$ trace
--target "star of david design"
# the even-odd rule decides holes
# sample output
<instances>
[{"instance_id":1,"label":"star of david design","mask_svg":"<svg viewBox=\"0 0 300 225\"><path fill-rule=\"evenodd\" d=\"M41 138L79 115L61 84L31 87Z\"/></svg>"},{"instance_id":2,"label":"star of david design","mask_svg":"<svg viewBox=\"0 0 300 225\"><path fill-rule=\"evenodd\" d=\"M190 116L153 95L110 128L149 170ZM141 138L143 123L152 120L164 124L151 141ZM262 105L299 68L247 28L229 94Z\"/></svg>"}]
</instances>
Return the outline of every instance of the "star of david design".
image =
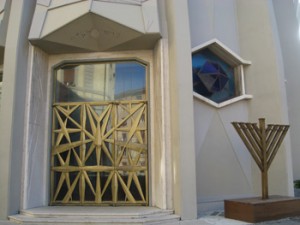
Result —
<instances>
[{"instance_id":1,"label":"star of david design","mask_svg":"<svg viewBox=\"0 0 300 225\"><path fill-rule=\"evenodd\" d=\"M137 101L133 102L103 103L60 103L53 106L53 141L51 167L52 191L51 204L73 204L77 205L90 204L106 204L110 205L127 204L147 204L148 198L147 181L148 177L147 154L147 104L143 101Z\"/></svg>"},{"instance_id":2,"label":"star of david design","mask_svg":"<svg viewBox=\"0 0 300 225\"><path fill-rule=\"evenodd\" d=\"M225 86L229 80L226 74L226 73L221 66L217 63L206 61L204 65L202 67L197 73L197 75L204 85L209 92L213 93L221 91Z\"/></svg>"}]
</instances>

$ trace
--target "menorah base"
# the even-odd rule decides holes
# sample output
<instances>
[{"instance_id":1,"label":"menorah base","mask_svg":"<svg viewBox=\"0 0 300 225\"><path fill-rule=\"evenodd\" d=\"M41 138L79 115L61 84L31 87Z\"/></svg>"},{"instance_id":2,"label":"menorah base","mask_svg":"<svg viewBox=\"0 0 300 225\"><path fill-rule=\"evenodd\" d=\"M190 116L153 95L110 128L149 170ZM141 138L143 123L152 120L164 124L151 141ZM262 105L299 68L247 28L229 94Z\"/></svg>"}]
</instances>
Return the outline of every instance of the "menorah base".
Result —
<instances>
[{"instance_id":1,"label":"menorah base","mask_svg":"<svg viewBox=\"0 0 300 225\"><path fill-rule=\"evenodd\" d=\"M296 216L300 216L300 198L289 197L279 196L270 196L269 199L263 200L259 197L253 198L249 198L229 200L224 201L225 214L225 218L227 218L249 222L254 223L263 221L274 220L289 217Z\"/></svg>"}]
</instances>

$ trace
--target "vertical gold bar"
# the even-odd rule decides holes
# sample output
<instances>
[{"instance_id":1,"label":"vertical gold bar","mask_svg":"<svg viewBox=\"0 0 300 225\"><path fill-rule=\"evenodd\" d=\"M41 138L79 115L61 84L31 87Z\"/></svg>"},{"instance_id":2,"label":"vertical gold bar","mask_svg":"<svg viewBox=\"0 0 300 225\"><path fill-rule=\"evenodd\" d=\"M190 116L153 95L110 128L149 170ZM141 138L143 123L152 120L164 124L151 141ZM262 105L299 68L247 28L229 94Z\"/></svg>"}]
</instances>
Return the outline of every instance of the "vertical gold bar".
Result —
<instances>
[{"instance_id":1,"label":"vertical gold bar","mask_svg":"<svg viewBox=\"0 0 300 225\"><path fill-rule=\"evenodd\" d=\"M85 162L86 149L86 145L82 143L86 140L84 131L86 128L86 108L85 104L82 104L81 109L81 139L82 145L81 143L80 150L80 159L82 163L82 166L84 166Z\"/></svg>"},{"instance_id":2,"label":"vertical gold bar","mask_svg":"<svg viewBox=\"0 0 300 225\"><path fill-rule=\"evenodd\" d=\"M84 175L83 171L79 171L80 176L79 187L80 203L83 204L84 204L85 200L85 189L86 187Z\"/></svg>"},{"instance_id":3,"label":"vertical gold bar","mask_svg":"<svg viewBox=\"0 0 300 225\"><path fill-rule=\"evenodd\" d=\"M85 135L83 131L85 128L86 121L85 114L85 104L81 104L80 115L81 128L80 139L81 143L80 148L80 160L82 165L80 166L84 166L85 162L84 158L85 156L85 147L83 143L84 143L85 139ZM79 191L80 197L80 203L83 204L85 200L85 180L84 176L83 171L78 172L80 173Z\"/></svg>"},{"instance_id":4,"label":"vertical gold bar","mask_svg":"<svg viewBox=\"0 0 300 225\"><path fill-rule=\"evenodd\" d=\"M117 171L115 171L113 172L112 185L112 200L114 205L116 205L116 204L118 200L118 184Z\"/></svg>"},{"instance_id":5,"label":"vertical gold bar","mask_svg":"<svg viewBox=\"0 0 300 225\"><path fill-rule=\"evenodd\" d=\"M51 163L50 184L51 188L50 189L50 205L54 204L53 203L54 193L54 172L52 168L54 167L54 157L55 157L52 153L54 148L55 142L55 135L54 130L56 129L55 124L55 114L54 110L55 106L52 106L52 142L51 155L51 160L50 165Z\"/></svg>"},{"instance_id":6,"label":"vertical gold bar","mask_svg":"<svg viewBox=\"0 0 300 225\"><path fill-rule=\"evenodd\" d=\"M265 118L260 118L259 120L259 124L261 135L261 141L262 159L263 164L262 177L262 199L268 199L268 171L267 156L267 152L266 135Z\"/></svg>"},{"instance_id":7,"label":"vertical gold bar","mask_svg":"<svg viewBox=\"0 0 300 225\"><path fill-rule=\"evenodd\" d=\"M97 172L96 185L96 195L95 202L97 203L101 203L102 199L101 187L100 172Z\"/></svg>"},{"instance_id":8,"label":"vertical gold bar","mask_svg":"<svg viewBox=\"0 0 300 225\"><path fill-rule=\"evenodd\" d=\"M145 113L144 117L145 123L145 139L144 143L146 144L147 148L145 151L145 161L146 165L145 178L145 190L146 204L149 204L149 175L148 177L149 166L148 159L149 161L148 154L148 105L146 101L145 104Z\"/></svg>"},{"instance_id":9,"label":"vertical gold bar","mask_svg":"<svg viewBox=\"0 0 300 225\"><path fill-rule=\"evenodd\" d=\"M117 138L117 132L116 127L118 123L118 105L116 104L112 104L112 127L114 130L113 134L112 132L112 137L114 141L113 145L112 146L112 154L113 162L114 172L112 180L112 198L113 204L116 204L117 202L117 188L118 190L117 183L116 165L117 155L117 148L116 144Z\"/></svg>"}]
</instances>

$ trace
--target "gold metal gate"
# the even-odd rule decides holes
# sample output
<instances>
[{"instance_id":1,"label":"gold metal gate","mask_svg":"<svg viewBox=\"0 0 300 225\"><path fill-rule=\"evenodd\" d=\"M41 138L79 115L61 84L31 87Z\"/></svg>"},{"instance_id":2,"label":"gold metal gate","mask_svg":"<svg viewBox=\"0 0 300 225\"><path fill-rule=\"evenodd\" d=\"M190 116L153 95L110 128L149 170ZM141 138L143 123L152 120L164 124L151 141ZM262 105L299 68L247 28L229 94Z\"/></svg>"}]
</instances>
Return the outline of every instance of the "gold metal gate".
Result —
<instances>
[{"instance_id":1,"label":"gold metal gate","mask_svg":"<svg viewBox=\"0 0 300 225\"><path fill-rule=\"evenodd\" d=\"M131 101L91 102L53 103L53 118L51 164L51 205L57 205L61 204L70 205L148 205L148 165L147 142L147 102L144 100L135 100Z\"/></svg>"}]
</instances>

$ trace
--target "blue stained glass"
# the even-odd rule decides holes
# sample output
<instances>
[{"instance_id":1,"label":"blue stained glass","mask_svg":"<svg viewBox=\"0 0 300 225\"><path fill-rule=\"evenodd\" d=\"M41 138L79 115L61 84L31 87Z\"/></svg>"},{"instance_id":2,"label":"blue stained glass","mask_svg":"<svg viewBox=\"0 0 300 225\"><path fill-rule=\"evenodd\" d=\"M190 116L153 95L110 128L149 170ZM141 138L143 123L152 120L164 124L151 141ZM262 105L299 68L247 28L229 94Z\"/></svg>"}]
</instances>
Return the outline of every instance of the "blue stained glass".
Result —
<instances>
[{"instance_id":1,"label":"blue stained glass","mask_svg":"<svg viewBox=\"0 0 300 225\"><path fill-rule=\"evenodd\" d=\"M206 61L201 70L203 74L204 73L213 73L224 72L219 70L222 70L219 66L218 64Z\"/></svg>"},{"instance_id":2,"label":"blue stained glass","mask_svg":"<svg viewBox=\"0 0 300 225\"><path fill-rule=\"evenodd\" d=\"M192 55L193 79L193 88L195 92L217 103L219 103L235 97L235 85L233 68L213 53L208 49L204 49Z\"/></svg>"}]
</instances>

